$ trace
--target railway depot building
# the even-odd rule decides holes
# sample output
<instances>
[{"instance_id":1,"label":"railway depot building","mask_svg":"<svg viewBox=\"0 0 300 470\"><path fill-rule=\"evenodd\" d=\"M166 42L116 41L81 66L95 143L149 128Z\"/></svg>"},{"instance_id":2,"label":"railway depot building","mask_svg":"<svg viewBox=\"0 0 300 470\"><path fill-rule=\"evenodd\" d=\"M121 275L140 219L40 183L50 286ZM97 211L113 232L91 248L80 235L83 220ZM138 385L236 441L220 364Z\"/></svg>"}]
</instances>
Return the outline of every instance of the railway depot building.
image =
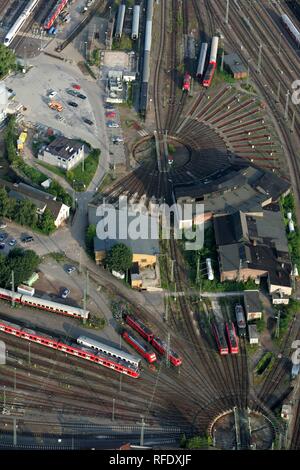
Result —
<instances>
[{"instance_id":1,"label":"railway depot building","mask_svg":"<svg viewBox=\"0 0 300 470\"><path fill-rule=\"evenodd\" d=\"M214 215L214 229L219 261L220 276L221 282L228 280L243 280L252 279L259 283L261 277L266 277L270 294L281 293L285 296L290 296L292 292L291 275L292 267L288 250L288 246L285 228L280 209L276 210L264 210L255 215L237 211L230 215Z\"/></svg>"},{"instance_id":2,"label":"railway depot building","mask_svg":"<svg viewBox=\"0 0 300 470\"><path fill-rule=\"evenodd\" d=\"M84 159L84 144L76 140L61 136L54 139L51 143L46 146L42 147L38 154L38 159L48 164L58 167L62 168L67 171L71 170L74 167Z\"/></svg>"}]
</instances>

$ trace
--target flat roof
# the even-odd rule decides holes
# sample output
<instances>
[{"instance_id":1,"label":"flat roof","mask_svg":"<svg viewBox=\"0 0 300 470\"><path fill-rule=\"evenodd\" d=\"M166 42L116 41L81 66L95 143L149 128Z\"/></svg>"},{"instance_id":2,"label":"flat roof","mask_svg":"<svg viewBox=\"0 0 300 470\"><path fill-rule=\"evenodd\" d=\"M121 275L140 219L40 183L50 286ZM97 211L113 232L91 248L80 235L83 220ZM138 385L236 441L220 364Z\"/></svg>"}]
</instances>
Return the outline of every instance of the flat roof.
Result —
<instances>
[{"instance_id":1,"label":"flat roof","mask_svg":"<svg viewBox=\"0 0 300 470\"><path fill-rule=\"evenodd\" d=\"M259 291L257 290L245 290L244 293L244 302L247 313L257 312L261 312L261 305L259 295Z\"/></svg>"},{"instance_id":2,"label":"flat roof","mask_svg":"<svg viewBox=\"0 0 300 470\"><path fill-rule=\"evenodd\" d=\"M239 55L235 53L231 53L224 56L224 63L230 68L233 73L236 73L247 72L247 67L243 64L242 60Z\"/></svg>"}]
</instances>

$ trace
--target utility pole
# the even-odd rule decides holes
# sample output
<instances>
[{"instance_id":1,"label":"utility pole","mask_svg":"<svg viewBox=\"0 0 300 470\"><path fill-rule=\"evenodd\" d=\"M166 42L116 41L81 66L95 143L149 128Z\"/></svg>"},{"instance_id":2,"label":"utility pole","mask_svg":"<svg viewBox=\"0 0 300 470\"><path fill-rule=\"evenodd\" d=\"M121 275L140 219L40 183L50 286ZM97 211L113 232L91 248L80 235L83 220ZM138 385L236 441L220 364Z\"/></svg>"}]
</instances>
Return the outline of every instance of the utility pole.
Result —
<instances>
[{"instance_id":1,"label":"utility pole","mask_svg":"<svg viewBox=\"0 0 300 470\"><path fill-rule=\"evenodd\" d=\"M14 368L14 390L16 393L16 368Z\"/></svg>"},{"instance_id":2,"label":"utility pole","mask_svg":"<svg viewBox=\"0 0 300 470\"><path fill-rule=\"evenodd\" d=\"M141 427L140 442L140 446L143 446L144 444L144 433L145 423L144 418L142 415Z\"/></svg>"},{"instance_id":3,"label":"utility pole","mask_svg":"<svg viewBox=\"0 0 300 470\"><path fill-rule=\"evenodd\" d=\"M198 255L197 263L197 267L196 280L198 286L199 283L200 267L200 258Z\"/></svg>"},{"instance_id":4,"label":"utility pole","mask_svg":"<svg viewBox=\"0 0 300 470\"><path fill-rule=\"evenodd\" d=\"M172 259L171 262L171 282L174 282L174 266L175 260Z\"/></svg>"},{"instance_id":5,"label":"utility pole","mask_svg":"<svg viewBox=\"0 0 300 470\"><path fill-rule=\"evenodd\" d=\"M280 317L281 313L280 310L279 310L277 318L276 331L276 338L280 337L279 336L280 330Z\"/></svg>"},{"instance_id":6,"label":"utility pole","mask_svg":"<svg viewBox=\"0 0 300 470\"><path fill-rule=\"evenodd\" d=\"M14 272L12 269L11 275L12 281L11 279L12 289L12 293L13 291L12 298L12 306L14 309L15 305L15 300L14 296L15 288L14 276Z\"/></svg>"},{"instance_id":7,"label":"utility pole","mask_svg":"<svg viewBox=\"0 0 300 470\"><path fill-rule=\"evenodd\" d=\"M224 63L224 49L222 52L221 61L220 69L223 73Z\"/></svg>"},{"instance_id":8,"label":"utility pole","mask_svg":"<svg viewBox=\"0 0 300 470\"><path fill-rule=\"evenodd\" d=\"M258 73L261 73L261 69L262 55L262 49L263 45L261 43L259 46L258 66L257 69Z\"/></svg>"},{"instance_id":9,"label":"utility pole","mask_svg":"<svg viewBox=\"0 0 300 470\"><path fill-rule=\"evenodd\" d=\"M31 366L31 344L29 341L28 346L28 365Z\"/></svg>"},{"instance_id":10,"label":"utility pole","mask_svg":"<svg viewBox=\"0 0 300 470\"><path fill-rule=\"evenodd\" d=\"M281 51L281 47L282 37L282 33L280 33L279 43L278 50L278 55L280 55Z\"/></svg>"},{"instance_id":11,"label":"utility pole","mask_svg":"<svg viewBox=\"0 0 300 470\"><path fill-rule=\"evenodd\" d=\"M229 0L225 0L227 1L226 6L226 11L225 20L225 24L228 25L229 13Z\"/></svg>"},{"instance_id":12,"label":"utility pole","mask_svg":"<svg viewBox=\"0 0 300 470\"><path fill-rule=\"evenodd\" d=\"M17 444L17 432L16 417L13 417L13 445L16 446Z\"/></svg>"},{"instance_id":13,"label":"utility pole","mask_svg":"<svg viewBox=\"0 0 300 470\"><path fill-rule=\"evenodd\" d=\"M114 421L115 417L115 398L113 398L112 411L112 421Z\"/></svg>"},{"instance_id":14,"label":"utility pole","mask_svg":"<svg viewBox=\"0 0 300 470\"><path fill-rule=\"evenodd\" d=\"M86 274L86 294L88 297L89 293L89 272L87 269Z\"/></svg>"},{"instance_id":15,"label":"utility pole","mask_svg":"<svg viewBox=\"0 0 300 470\"><path fill-rule=\"evenodd\" d=\"M122 390L122 378L123 374L121 373L120 373L119 388L119 392L123 391Z\"/></svg>"},{"instance_id":16,"label":"utility pole","mask_svg":"<svg viewBox=\"0 0 300 470\"><path fill-rule=\"evenodd\" d=\"M289 98L290 92L291 91L287 90L286 97L286 101L284 115L284 119L287 120L288 118L288 112Z\"/></svg>"},{"instance_id":17,"label":"utility pole","mask_svg":"<svg viewBox=\"0 0 300 470\"><path fill-rule=\"evenodd\" d=\"M167 342L166 359L166 365L169 369L170 365L170 361L169 359L170 353L170 334L168 331L167 338Z\"/></svg>"},{"instance_id":18,"label":"utility pole","mask_svg":"<svg viewBox=\"0 0 300 470\"><path fill-rule=\"evenodd\" d=\"M276 98L276 102L279 103L280 101L280 96L281 84L279 80L278 85Z\"/></svg>"},{"instance_id":19,"label":"utility pole","mask_svg":"<svg viewBox=\"0 0 300 470\"><path fill-rule=\"evenodd\" d=\"M291 132L294 132L295 118L295 111L293 111L292 120L291 127L290 131L291 129Z\"/></svg>"},{"instance_id":20,"label":"utility pole","mask_svg":"<svg viewBox=\"0 0 300 470\"><path fill-rule=\"evenodd\" d=\"M6 388L4 384L3 389L3 413L6 409Z\"/></svg>"}]
</instances>

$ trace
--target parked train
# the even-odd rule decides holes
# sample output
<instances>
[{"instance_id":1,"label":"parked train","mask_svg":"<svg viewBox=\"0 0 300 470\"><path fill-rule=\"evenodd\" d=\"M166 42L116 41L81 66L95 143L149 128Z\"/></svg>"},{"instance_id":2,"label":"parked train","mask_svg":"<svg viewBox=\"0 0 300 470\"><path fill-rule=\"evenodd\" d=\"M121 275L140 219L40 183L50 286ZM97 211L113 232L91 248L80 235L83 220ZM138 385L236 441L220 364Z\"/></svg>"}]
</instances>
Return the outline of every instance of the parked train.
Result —
<instances>
[{"instance_id":1,"label":"parked train","mask_svg":"<svg viewBox=\"0 0 300 470\"><path fill-rule=\"evenodd\" d=\"M9 46L18 33L37 5L39 1L40 0L31 0L12 27L10 29L5 37L4 42L4 46Z\"/></svg>"},{"instance_id":2,"label":"parked train","mask_svg":"<svg viewBox=\"0 0 300 470\"><path fill-rule=\"evenodd\" d=\"M244 310L242 306L243 305L237 304L235 306L235 312L238 328L238 329L240 336L246 336L246 323L244 314Z\"/></svg>"},{"instance_id":3,"label":"parked train","mask_svg":"<svg viewBox=\"0 0 300 470\"><path fill-rule=\"evenodd\" d=\"M115 37L119 39L121 38L123 30L124 20L125 16L126 6L125 4L120 4L118 8L117 20L116 24Z\"/></svg>"},{"instance_id":4,"label":"parked train","mask_svg":"<svg viewBox=\"0 0 300 470\"><path fill-rule=\"evenodd\" d=\"M133 17L132 28L131 39L133 40L137 40L139 36L139 31L140 13L140 5L134 5L133 10Z\"/></svg>"},{"instance_id":5,"label":"parked train","mask_svg":"<svg viewBox=\"0 0 300 470\"><path fill-rule=\"evenodd\" d=\"M124 330L122 334L123 339L135 349L147 362L152 363L156 361L157 359L156 355L149 347L145 345L131 333L127 332L129 331Z\"/></svg>"},{"instance_id":6,"label":"parked train","mask_svg":"<svg viewBox=\"0 0 300 470\"><path fill-rule=\"evenodd\" d=\"M152 331L138 319L131 315L126 314L124 317L126 323L130 326L136 331L153 346L153 348L157 350L161 355L166 355L168 348L166 343L158 337L154 335ZM176 366L180 366L182 364L182 360L179 355L170 349L168 358L172 365Z\"/></svg>"},{"instance_id":7,"label":"parked train","mask_svg":"<svg viewBox=\"0 0 300 470\"><path fill-rule=\"evenodd\" d=\"M285 27L296 42L297 42L298 46L300 45L300 33L298 29L293 23L288 16L289 15L284 14L282 16L281 14L281 19Z\"/></svg>"},{"instance_id":8,"label":"parked train","mask_svg":"<svg viewBox=\"0 0 300 470\"><path fill-rule=\"evenodd\" d=\"M202 43L200 51L199 59L198 63L197 70L196 74L197 78L201 78L203 76L205 65L208 47L208 44L206 43Z\"/></svg>"},{"instance_id":9,"label":"parked train","mask_svg":"<svg viewBox=\"0 0 300 470\"><path fill-rule=\"evenodd\" d=\"M226 329L227 337L228 341L229 351L231 354L236 354L239 352L238 341L238 340L233 322L230 322L226 323Z\"/></svg>"},{"instance_id":10,"label":"parked train","mask_svg":"<svg viewBox=\"0 0 300 470\"><path fill-rule=\"evenodd\" d=\"M225 355L229 353L234 354L239 353L238 343L238 339L235 330L234 324L231 322L226 322L224 327L224 323L216 322L213 325L214 334L217 344L218 350L221 355ZM226 336L224 335L226 331Z\"/></svg>"},{"instance_id":11,"label":"parked train","mask_svg":"<svg viewBox=\"0 0 300 470\"><path fill-rule=\"evenodd\" d=\"M47 300L36 297L35 296L25 295L5 289L0 288L0 299L2 299L21 304L27 306L55 313L82 319L89 319L89 311L87 310Z\"/></svg>"},{"instance_id":12,"label":"parked train","mask_svg":"<svg viewBox=\"0 0 300 470\"><path fill-rule=\"evenodd\" d=\"M119 349L112 347L98 341L99 340L94 340L85 336L79 336L77 339L77 343L81 345L105 354L112 357L119 359L128 363L136 367L140 367L140 362L141 362L139 358Z\"/></svg>"},{"instance_id":13,"label":"parked train","mask_svg":"<svg viewBox=\"0 0 300 470\"><path fill-rule=\"evenodd\" d=\"M218 350L221 355L225 355L228 354L228 347L224 332L224 324L222 323L216 322L214 323L213 324L213 330L214 334L217 344Z\"/></svg>"},{"instance_id":14,"label":"parked train","mask_svg":"<svg viewBox=\"0 0 300 470\"><path fill-rule=\"evenodd\" d=\"M44 22L44 28L45 30L49 30L52 26L54 22L63 9L67 4L69 0L58 0L51 11L51 12Z\"/></svg>"},{"instance_id":15,"label":"parked train","mask_svg":"<svg viewBox=\"0 0 300 470\"><path fill-rule=\"evenodd\" d=\"M202 83L204 87L209 87L211 84L217 65L217 54L218 50L219 38L218 36L214 36L212 39L211 49L210 54L209 63L203 79Z\"/></svg>"},{"instance_id":16,"label":"parked train","mask_svg":"<svg viewBox=\"0 0 300 470\"><path fill-rule=\"evenodd\" d=\"M189 92L191 87L191 75L187 72L185 72L183 81L182 90L185 91Z\"/></svg>"},{"instance_id":17,"label":"parked train","mask_svg":"<svg viewBox=\"0 0 300 470\"><path fill-rule=\"evenodd\" d=\"M146 20L144 48L143 61L142 79L140 99L140 110L142 114L146 114L148 103L148 86L150 74L150 58L152 39L152 28L153 10L153 6L154 0L147 0Z\"/></svg>"},{"instance_id":18,"label":"parked train","mask_svg":"<svg viewBox=\"0 0 300 470\"><path fill-rule=\"evenodd\" d=\"M51 336L43 334L3 320L0 320L0 330L4 333L8 334L37 343L44 346L84 359L111 369L118 372L137 379L140 375L140 371L137 365L134 364L125 359L125 353L106 346L106 353L99 350L97 352L88 346L82 348L77 344L81 337L78 338L76 343L67 344L60 340ZM118 351L117 355L114 354L114 351ZM87 338L87 343L90 343Z\"/></svg>"}]
</instances>

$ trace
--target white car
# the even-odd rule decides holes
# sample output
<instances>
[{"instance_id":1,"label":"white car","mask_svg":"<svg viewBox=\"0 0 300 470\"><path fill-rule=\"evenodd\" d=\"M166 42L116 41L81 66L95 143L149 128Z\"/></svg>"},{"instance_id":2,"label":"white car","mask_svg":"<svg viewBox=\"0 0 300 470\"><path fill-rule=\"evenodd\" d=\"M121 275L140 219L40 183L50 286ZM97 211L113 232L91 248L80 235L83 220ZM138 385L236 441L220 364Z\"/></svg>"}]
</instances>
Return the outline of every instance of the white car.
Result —
<instances>
[{"instance_id":1,"label":"white car","mask_svg":"<svg viewBox=\"0 0 300 470\"><path fill-rule=\"evenodd\" d=\"M119 143L123 142L123 138L119 136L113 136L111 139L113 143Z\"/></svg>"},{"instance_id":2,"label":"white car","mask_svg":"<svg viewBox=\"0 0 300 470\"><path fill-rule=\"evenodd\" d=\"M57 92L53 90L49 92L48 95L49 98L54 98L57 94Z\"/></svg>"},{"instance_id":3,"label":"white car","mask_svg":"<svg viewBox=\"0 0 300 470\"><path fill-rule=\"evenodd\" d=\"M119 128L119 124L114 121L108 121L107 123L107 127L112 128Z\"/></svg>"}]
</instances>

